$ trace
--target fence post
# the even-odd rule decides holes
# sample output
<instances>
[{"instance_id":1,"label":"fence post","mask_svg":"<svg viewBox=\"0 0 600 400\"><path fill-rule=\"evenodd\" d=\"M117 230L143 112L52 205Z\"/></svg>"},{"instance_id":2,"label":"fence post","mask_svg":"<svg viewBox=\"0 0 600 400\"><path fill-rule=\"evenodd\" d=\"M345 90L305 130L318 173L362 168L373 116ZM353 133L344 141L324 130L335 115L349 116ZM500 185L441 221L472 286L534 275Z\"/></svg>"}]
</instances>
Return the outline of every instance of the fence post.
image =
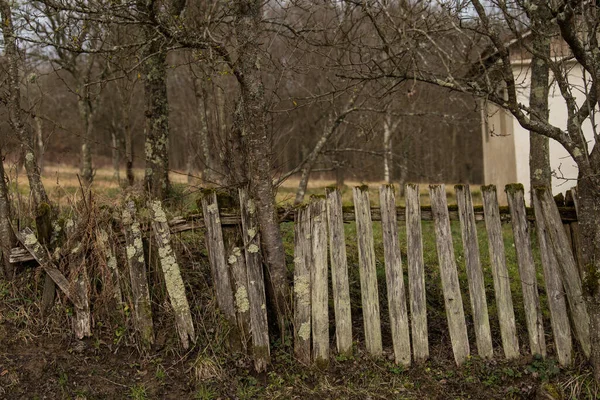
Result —
<instances>
[{"instance_id":1,"label":"fence post","mask_svg":"<svg viewBox=\"0 0 600 400\"><path fill-rule=\"evenodd\" d=\"M483 273L480 261L479 249L477 235L475 219L470 189L468 185L456 185L455 189L459 213L459 217L461 226L461 234L464 252L469 287L469 291L475 329L477 348L479 356L483 358L493 358L493 348L485 290Z\"/></svg>"},{"instance_id":2,"label":"fence post","mask_svg":"<svg viewBox=\"0 0 600 400\"><path fill-rule=\"evenodd\" d=\"M429 356L427 317L426 296L425 285L423 251L421 223L421 211L419 197L419 186L414 184L407 184L405 192L406 212L407 253L411 323L413 354L415 362L424 362Z\"/></svg>"},{"instance_id":3,"label":"fence post","mask_svg":"<svg viewBox=\"0 0 600 400\"><path fill-rule=\"evenodd\" d=\"M380 187L380 201L384 251L389 312L393 346L396 363L408 366L411 362L409 327L402 267L401 255L398 238L397 218L394 189L393 185L384 185Z\"/></svg>"},{"instance_id":4,"label":"fence post","mask_svg":"<svg viewBox=\"0 0 600 400\"><path fill-rule=\"evenodd\" d=\"M294 257L294 352L299 361L308 366L311 361L311 282L309 265L312 265L312 250L310 216L310 209L306 204L297 209L295 217L294 232L295 236Z\"/></svg>"},{"instance_id":5,"label":"fence post","mask_svg":"<svg viewBox=\"0 0 600 400\"><path fill-rule=\"evenodd\" d=\"M139 333L141 338L142 346L148 347L154 343L154 334L152 320L152 314L148 282L140 224L136 219L136 209L134 201L128 201L123 211L122 215L126 244L126 252L130 276L133 299L133 304L136 328Z\"/></svg>"},{"instance_id":6,"label":"fence post","mask_svg":"<svg viewBox=\"0 0 600 400\"><path fill-rule=\"evenodd\" d=\"M336 341L338 353L344 355L352 355L352 328L348 273L346 247L343 220L343 215L341 194L338 188L327 188L326 190L330 256L334 305L336 329Z\"/></svg>"},{"instance_id":7,"label":"fence post","mask_svg":"<svg viewBox=\"0 0 600 400\"><path fill-rule=\"evenodd\" d=\"M246 189L239 189L238 193L239 195L241 219L242 223L242 235L244 243L245 254L247 270L248 288L248 297L249 301L254 361L256 371L261 372L265 371L270 361L270 353L267 317L265 288L260 248L260 238L256 218L256 209L253 200L249 198Z\"/></svg>"},{"instance_id":8,"label":"fence post","mask_svg":"<svg viewBox=\"0 0 600 400\"><path fill-rule=\"evenodd\" d=\"M461 365L466 360L470 353L468 338L461 293L459 283L450 227L445 187L442 185L430 185L430 191L431 205L435 228L437 250L441 274L441 278L445 304L446 312L454 355L457 365Z\"/></svg>"},{"instance_id":9,"label":"fence post","mask_svg":"<svg viewBox=\"0 0 600 400\"><path fill-rule=\"evenodd\" d=\"M313 359L316 365L321 368L327 366L329 361L329 328L328 305L328 274L327 251L327 226L326 203L325 199L312 199L310 206L312 251L311 282L312 329L313 345Z\"/></svg>"},{"instance_id":10,"label":"fence post","mask_svg":"<svg viewBox=\"0 0 600 400\"><path fill-rule=\"evenodd\" d=\"M380 313L374 248L372 223L370 209L368 186L362 186L353 188L353 194L355 207L356 225L358 244L359 264L362 306L364 323L366 348L369 353L374 356L379 356L382 352L382 344L380 318Z\"/></svg>"},{"instance_id":11,"label":"fence post","mask_svg":"<svg viewBox=\"0 0 600 400\"><path fill-rule=\"evenodd\" d=\"M490 185L481 187L483 198L485 224L488 237L490 262L492 267L492 272L494 284L494 289L504 353L507 359L515 358L519 356L519 349L510 284L510 280L506 263L502 232L496 188L494 185Z\"/></svg>"},{"instance_id":12,"label":"fence post","mask_svg":"<svg viewBox=\"0 0 600 400\"><path fill-rule=\"evenodd\" d=\"M522 184L514 184L510 185L506 185L506 192L511 215L511 220L522 290L527 327L529 335L530 353L546 356L546 348L543 324L538 292L537 278L529 233L529 226L527 222L524 198L524 189Z\"/></svg>"},{"instance_id":13,"label":"fence post","mask_svg":"<svg viewBox=\"0 0 600 400\"><path fill-rule=\"evenodd\" d=\"M123 311L123 296L120 283L120 276L117 259L115 255L114 248L107 232L105 229L99 228L96 232L102 252L103 252L106 259L106 263L112 273L112 284L114 292L114 297L120 310Z\"/></svg>"},{"instance_id":14,"label":"fence post","mask_svg":"<svg viewBox=\"0 0 600 400\"><path fill-rule=\"evenodd\" d=\"M558 209L552 197L549 189L545 188L536 188L535 193L540 203L543 214L545 224L549 234L550 242L559 265L562 272L563 281L572 315L575 334L586 357L589 357L591 352L590 333L590 320L584 300L581 281L576 263L570 248Z\"/></svg>"}]
</instances>

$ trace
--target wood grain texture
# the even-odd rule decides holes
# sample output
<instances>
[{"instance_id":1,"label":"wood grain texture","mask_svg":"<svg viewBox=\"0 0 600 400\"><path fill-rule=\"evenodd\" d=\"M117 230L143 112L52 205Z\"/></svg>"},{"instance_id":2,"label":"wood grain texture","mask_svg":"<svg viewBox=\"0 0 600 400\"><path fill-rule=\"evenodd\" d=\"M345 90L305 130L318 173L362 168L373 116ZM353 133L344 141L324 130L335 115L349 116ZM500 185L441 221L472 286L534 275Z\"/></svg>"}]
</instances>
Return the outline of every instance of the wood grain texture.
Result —
<instances>
[{"instance_id":1,"label":"wood grain texture","mask_svg":"<svg viewBox=\"0 0 600 400\"><path fill-rule=\"evenodd\" d=\"M318 367L323 368L327 366L329 361L329 330L328 297L327 226L326 203L325 199L316 198L311 200L310 209L312 253L311 280L312 333L313 345L313 361Z\"/></svg>"},{"instance_id":2,"label":"wood grain texture","mask_svg":"<svg viewBox=\"0 0 600 400\"><path fill-rule=\"evenodd\" d=\"M301 207L297 210L294 228L294 244L295 242L294 252L294 350L296 358L303 364L307 365L311 364L311 282L310 267L312 264L312 248L310 214L310 208L306 205Z\"/></svg>"}]
</instances>

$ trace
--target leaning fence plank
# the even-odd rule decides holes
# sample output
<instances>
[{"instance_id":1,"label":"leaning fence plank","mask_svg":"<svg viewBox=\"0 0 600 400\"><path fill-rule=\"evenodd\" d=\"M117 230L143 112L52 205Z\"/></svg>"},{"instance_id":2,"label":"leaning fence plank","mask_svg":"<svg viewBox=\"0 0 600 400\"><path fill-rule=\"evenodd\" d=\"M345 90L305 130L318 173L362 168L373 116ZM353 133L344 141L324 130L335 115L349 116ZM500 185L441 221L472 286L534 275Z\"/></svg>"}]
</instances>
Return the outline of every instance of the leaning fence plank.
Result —
<instances>
[{"instance_id":1,"label":"leaning fence plank","mask_svg":"<svg viewBox=\"0 0 600 400\"><path fill-rule=\"evenodd\" d=\"M116 256L114 250L114 243L110 239L106 230L100 227L97 231L97 236L99 240L99 245L101 250L104 254L106 264L111 271L113 295L119 308L122 309L123 302L123 298L120 280L120 275Z\"/></svg>"},{"instance_id":2,"label":"leaning fence plank","mask_svg":"<svg viewBox=\"0 0 600 400\"><path fill-rule=\"evenodd\" d=\"M76 307L82 307L83 305L82 300L76 291L72 290L70 283L62 273L56 267L52 262L46 250L39 242L36 236L30 228L26 227L15 235L25 247L48 275L71 301Z\"/></svg>"},{"instance_id":3,"label":"leaning fence plank","mask_svg":"<svg viewBox=\"0 0 600 400\"><path fill-rule=\"evenodd\" d=\"M310 270L309 268L312 263L312 247L310 227L310 209L307 205L297 209L296 220L294 226L295 232L294 263L294 351L297 359L305 365L309 365L311 361L311 287Z\"/></svg>"},{"instance_id":4,"label":"leaning fence plank","mask_svg":"<svg viewBox=\"0 0 600 400\"><path fill-rule=\"evenodd\" d=\"M247 270L248 286L248 296L249 300L253 349L253 353L255 368L258 372L265 371L270 361L270 356L269 337L267 319L265 289L260 249L260 240L256 218L256 208L252 199L250 199L245 189L239 189L240 208Z\"/></svg>"},{"instance_id":5,"label":"leaning fence plank","mask_svg":"<svg viewBox=\"0 0 600 400\"><path fill-rule=\"evenodd\" d=\"M348 355L352 354L352 326L347 262L346 246L343 221L342 201L340 191L335 187L326 189L330 255L334 306L336 330L336 336L337 350L339 354Z\"/></svg>"},{"instance_id":6,"label":"leaning fence plank","mask_svg":"<svg viewBox=\"0 0 600 400\"><path fill-rule=\"evenodd\" d=\"M216 192L212 190L204 193L201 200L206 230L205 237L216 294L217 301L219 308L232 328L230 339L230 344L235 347L241 345L239 334L237 330L237 322L229 266L227 262L218 205Z\"/></svg>"},{"instance_id":7,"label":"leaning fence plank","mask_svg":"<svg viewBox=\"0 0 600 400\"><path fill-rule=\"evenodd\" d=\"M590 356L591 349L590 338L590 318L584 300L581 281L576 263L563 227L558 209L549 190L539 188L534 191L539 200L544 219L555 255L562 272L563 282L572 315L575 335L579 342L586 357Z\"/></svg>"},{"instance_id":8,"label":"leaning fence plank","mask_svg":"<svg viewBox=\"0 0 600 400\"><path fill-rule=\"evenodd\" d=\"M423 252L421 222L421 210L419 200L419 189L418 185L408 184L405 191L406 213L407 252L411 325L413 357L416 362L424 362L429 356L427 317L426 296L425 285Z\"/></svg>"},{"instance_id":9,"label":"leaning fence plank","mask_svg":"<svg viewBox=\"0 0 600 400\"><path fill-rule=\"evenodd\" d=\"M506 185L506 190L511 216L513 234L523 297L527 328L529 335L530 353L546 356L546 345L540 304L538 292L537 279L529 232L529 226L526 217L526 211L524 199L524 190L523 185L519 184Z\"/></svg>"},{"instance_id":10,"label":"leaning fence plank","mask_svg":"<svg viewBox=\"0 0 600 400\"><path fill-rule=\"evenodd\" d=\"M394 350L395 362L406 366L410 365L411 360L409 326L402 268L401 255L398 238L395 197L393 185L384 185L380 187L380 197L383 239L389 312L393 346Z\"/></svg>"},{"instance_id":11,"label":"leaning fence plank","mask_svg":"<svg viewBox=\"0 0 600 400\"><path fill-rule=\"evenodd\" d=\"M153 221L152 225L158 250L159 258L171 304L174 310L177 328L183 348L185 349L189 348L189 341L195 343L196 339L194 327L182 277L181 272L171 245L171 238L166 216L163 209L160 201L156 200L150 202L150 210Z\"/></svg>"},{"instance_id":12,"label":"leaning fence plank","mask_svg":"<svg viewBox=\"0 0 600 400\"><path fill-rule=\"evenodd\" d=\"M566 299L563 289L563 281L561 275L559 266L553 251L551 242L544 219L542 208L539 200L534 191L533 200L534 209L536 220L537 236L543 269L547 296L551 317L551 323L556 351L560 365L567 366L571 364L572 360L572 342L570 326L567 312Z\"/></svg>"},{"instance_id":13,"label":"leaning fence plank","mask_svg":"<svg viewBox=\"0 0 600 400\"><path fill-rule=\"evenodd\" d=\"M311 231L312 251L311 284L312 329L313 347L313 361L319 367L327 367L329 359L329 328L328 305L328 275L327 252L327 228L326 203L325 199L313 199L310 205L311 213Z\"/></svg>"},{"instance_id":14,"label":"leaning fence plank","mask_svg":"<svg viewBox=\"0 0 600 400\"><path fill-rule=\"evenodd\" d=\"M485 290L483 272L481 267L477 234L471 194L470 189L468 185L456 185L455 188L461 227L461 234L464 252L469 289L470 299L476 336L477 350L480 357L485 358L489 358L493 357L493 348Z\"/></svg>"},{"instance_id":15,"label":"leaning fence plank","mask_svg":"<svg viewBox=\"0 0 600 400\"><path fill-rule=\"evenodd\" d=\"M356 227L358 243L359 265L361 289L361 295L364 324L366 347L368 352L374 356L379 356L382 352L382 344L380 318L380 310L378 296L378 292L372 224L370 210L368 187L364 186L353 188L353 194L356 213Z\"/></svg>"},{"instance_id":16,"label":"leaning fence plank","mask_svg":"<svg viewBox=\"0 0 600 400\"><path fill-rule=\"evenodd\" d=\"M499 215L499 209L496 188L494 185L482 186L485 220L485 224L488 237L490 261L492 268L495 295L504 353L507 359L512 359L519 356L519 349L514 311L510 286L510 279L506 263L501 223Z\"/></svg>"},{"instance_id":17,"label":"leaning fence plank","mask_svg":"<svg viewBox=\"0 0 600 400\"><path fill-rule=\"evenodd\" d=\"M129 201L123 211L122 216L122 220L125 232L126 252L130 276L133 299L133 304L136 328L140 335L142 345L146 347L154 343L154 336L150 298L148 282L140 224L136 219L136 209L134 201Z\"/></svg>"},{"instance_id":18,"label":"leaning fence plank","mask_svg":"<svg viewBox=\"0 0 600 400\"><path fill-rule=\"evenodd\" d=\"M454 356L457 365L461 365L469 356L470 352L463 305L453 247L446 197L446 193L444 185L430 185L430 191L431 205L435 228L436 243L441 275L442 286L444 297L447 318Z\"/></svg>"}]
</instances>

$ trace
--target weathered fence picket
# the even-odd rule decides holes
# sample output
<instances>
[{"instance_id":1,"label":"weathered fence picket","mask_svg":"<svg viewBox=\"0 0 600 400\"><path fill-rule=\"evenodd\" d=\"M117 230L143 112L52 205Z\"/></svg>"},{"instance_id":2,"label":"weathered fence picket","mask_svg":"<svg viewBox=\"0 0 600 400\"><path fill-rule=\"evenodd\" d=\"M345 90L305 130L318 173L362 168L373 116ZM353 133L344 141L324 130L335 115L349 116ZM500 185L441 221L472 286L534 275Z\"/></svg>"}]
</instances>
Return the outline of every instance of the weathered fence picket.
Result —
<instances>
[{"instance_id":1,"label":"weathered fence picket","mask_svg":"<svg viewBox=\"0 0 600 400\"><path fill-rule=\"evenodd\" d=\"M368 352L374 356L378 356L382 354L382 343L378 292L373 235L368 188L367 186L353 188L356 217L356 228L358 244L359 264L362 307L365 335L365 344Z\"/></svg>"},{"instance_id":2,"label":"weathered fence picket","mask_svg":"<svg viewBox=\"0 0 600 400\"><path fill-rule=\"evenodd\" d=\"M328 365L329 359L329 327L328 304L328 273L327 250L327 229L326 200L317 198L312 200L310 205L311 213L311 221L312 265L310 269L311 281L312 336L313 342L313 360L316 365L320 367L324 367Z\"/></svg>"},{"instance_id":3,"label":"weathered fence picket","mask_svg":"<svg viewBox=\"0 0 600 400\"><path fill-rule=\"evenodd\" d=\"M575 335L586 357L590 356L591 349L590 336L590 320L584 300L581 281L576 263L563 227L558 209L549 190L550 189L535 189L534 195L538 198L551 245L553 249L563 277L563 282L572 316Z\"/></svg>"},{"instance_id":4,"label":"weathered fence picket","mask_svg":"<svg viewBox=\"0 0 600 400\"><path fill-rule=\"evenodd\" d=\"M470 189L468 185L456 185L455 189L459 213L461 228L461 236L463 245L469 289L470 299L476 338L477 350L480 357L485 358L493 358L493 349L484 281L483 273L480 261L480 257L475 220Z\"/></svg>"},{"instance_id":5,"label":"weathered fence picket","mask_svg":"<svg viewBox=\"0 0 600 400\"><path fill-rule=\"evenodd\" d=\"M524 197L524 190L522 185L506 185L506 192L511 213L512 228L523 297L527 328L529 336L530 353L546 356L546 348L544 330L538 292L537 278L530 239L529 228L526 217L526 211Z\"/></svg>"},{"instance_id":6,"label":"weathered fence picket","mask_svg":"<svg viewBox=\"0 0 600 400\"><path fill-rule=\"evenodd\" d=\"M390 185L383 185L380 189L380 199L382 219L382 225L388 304L395 362L406 366L410 365L411 360L409 326L402 268L401 254L399 246L394 187Z\"/></svg>"},{"instance_id":7,"label":"weathered fence picket","mask_svg":"<svg viewBox=\"0 0 600 400\"><path fill-rule=\"evenodd\" d=\"M297 359L305 365L309 365L311 361L311 286L310 270L309 267L312 263L312 249L310 217L310 207L304 206L297 210L294 228L295 239L294 244L294 345L294 351Z\"/></svg>"},{"instance_id":8,"label":"weathered fence picket","mask_svg":"<svg viewBox=\"0 0 600 400\"><path fill-rule=\"evenodd\" d=\"M407 253L411 325L413 356L415 362L424 362L429 356L426 298L423 250L422 239L421 216L421 210L419 196L419 185L408 184L405 191L406 211Z\"/></svg>"},{"instance_id":9,"label":"weathered fence picket","mask_svg":"<svg viewBox=\"0 0 600 400\"><path fill-rule=\"evenodd\" d=\"M434 219L436 242L446 313L455 361L457 365L463 364L470 355L470 351L465 318L452 240L445 189L444 185L430 185L430 193L432 212Z\"/></svg>"},{"instance_id":10,"label":"weathered fence picket","mask_svg":"<svg viewBox=\"0 0 600 400\"><path fill-rule=\"evenodd\" d=\"M492 273L494 284L494 289L504 353L507 359L512 359L518 357L519 353L519 349L513 305L510 284L510 277L507 269L501 223L499 215L499 211L497 195L495 186L491 185L482 187L482 191L485 217L485 224L488 237L490 262L492 267Z\"/></svg>"},{"instance_id":11,"label":"weathered fence picket","mask_svg":"<svg viewBox=\"0 0 600 400\"><path fill-rule=\"evenodd\" d=\"M122 221L124 228L126 247L126 253L130 276L133 301L134 316L135 326L140 336L142 347L148 347L154 343L154 333L152 319L152 314L146 266L144 256L144 250L140 225L136 218L136 209L134 201L128 201L122 213Z\"/></svg>"},{"instance_id":12,"label":"weathered fence picket","mask_svg":"<svg viewBox=\"0 0 600 400\"><path fill-rule=\"evenodd\" d=\"M570 326L567 312L566 297L563 288L563 281L557 260L552 249L552 245L550 239L544 219L542 207L538 198L534 191L533 201L536 223L537 237L543 270L549 309L551 316L551 323L556 351L559 363L563 366L569 366L572 362L572 342Z\"/></svg>"},{"instance_id":13,"label":"weathered fence picket","mask_svg":"<svg viewBox=\"0 0 600 400\"><path fill-rule=\"evenodd\" d=\"M196 337L190 310L180 269L171 245L171 239L169 227L166 216L160 201L156 200L150 203L150 210L153 221L152 225L158 250L160 264L164 275L167 291L174 311L177 328L183 348L189 349L189 341L196 343Z\"/></svg>"},{"instance_id":14,"label":"weathered fence picket","mask_svg":"<svg viewBox=\"0 0 600 400\"><path fill-rule=\"evenodd\" d=\"M270 361L270 350L267 317L265 288L261 256L260 251L260 240L256 218L256 208L252 199L250 199L245 189L238 189L240 209L242 227L242 232L247 270L248 288L248 296L250 311L251 328L252 338L252 346L255 369L260 372L265 371Z\"/></svg>"},{"instance_id":15,"label":"weathered fence picket","mask_svg":"<svg viewBox=\"0 0 600 400\"><path fill-rule=\"evenodd\" d=\"M327 205L327 217L329 233L329 241L334 307L335 320L336 326L336 341L338 354L349 355L352 353L352 324L350 302L346 245L343 222L343 218L341 192L337 189L329 188L326 191Z\"/></svg>"},{"instance_id":16,"label":"weathered fence picket","mask_svg":"<svg viewBox=\"0 0 600 400\"><path fill-rule=\"evenodd\" d=\"M110 240L107 230L100 228L96 231L99 245L104 255L106 264L109 268L111 270L113 295L120 310L122 310L123 300L124 302L120 280L120 273L118 267L118 262L114 250L114 243Z\"/></svg>"}]
</instances>

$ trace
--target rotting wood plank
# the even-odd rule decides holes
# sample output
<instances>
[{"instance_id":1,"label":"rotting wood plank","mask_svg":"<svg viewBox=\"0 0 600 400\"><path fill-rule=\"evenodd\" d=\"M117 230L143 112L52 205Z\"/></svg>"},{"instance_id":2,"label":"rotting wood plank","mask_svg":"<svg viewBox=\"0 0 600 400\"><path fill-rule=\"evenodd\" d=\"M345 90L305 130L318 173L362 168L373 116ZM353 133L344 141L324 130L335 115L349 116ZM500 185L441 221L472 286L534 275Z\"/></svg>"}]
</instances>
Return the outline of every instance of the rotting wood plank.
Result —
<instances>
[{"instance_id":1,"label":"rotting wood plank","mask_svg":"<svg viewBox=\"0 0 600 400\"><path fill-rule=\"evenodd\" d=\"M312 253L312 264L310 269L311 281L311 295L313 354L313 361L317 367L322 368L328 367L329 359L329 327L328 304L328 278L327 247L327 230L326 199L316 198L311 200L310 206L310 210Z\"/></svg>"},{"instance_id":2,"label":"rotting wood plank","mask_svg":"<svg viewBox=\"0 0 600 400\"><path fill-rule=\"evenodd\" d=\"M217 201L217 196L215 191L208 191L203 194L201 201L206 229L205 237L216 294L217 301L219 308L230 326L229 343L233 348L241 348L242 345L237 327L236 309L234 303L234 298L229 267L226 256L221 223L220 222L219 209Z\"/></svg>"},{"instance_id":3,"label":"rotting wood plank","mask_svg":"<svg viewBox=\"0 0 600 400\"><path fill-rule=\"evenodd\" d=\"M136 329L140 335L141 343L143 347L148 347L154 343L154 335L150 297L146 265L144 257L144 252L141 228L136 216L137 213L134 201L128 201L122 213L122 221L125 235L126 247L126 253L129 270L133 300L134 317Z\"/></svg>"},{"instance_id":4,"label":"rotting wood plank","mask_svg":"<svg viewBox=\"0 0 600 400\"><path fill-rule=\"evenodd\" d=\"M247 270L248 286L248 293L250 312L254 364L257 372L262 372L266 370L267 366L270 362L270 354L269 337L267 317L265 287L262 264L260 249L260 237L256 217L256 208L253 200L249 198L246 189L239 189L240 210L243 233L244 246Z\"/></svg>"},{"instance_id":5,"label":"rotting wood plank","mask_svg":"<svg viewBox=\"0 0 600 400\"><path fill-rule=\"evenodd\" d=\"M401 253L399 245L394 187L390 185L382 185L380 189L380 199L382 219L382 227L388 304L395 362L408 367L411 362L409 326L401 258Z\"/></svg>"},{"instance_id":6,"label":"rotting wood plank","mask_svg":"<svg viewBox=\"0 0 600 400\"><path fill-rule=\"evenodd\" d=\"M537 278L533 256L529 231L529 225L526 219L525 212L524 190L522 185L506 185L506 191L511 214L512 228L523 297L527 328L529 336L530 353L546 357L546 348L544 330L538 291Z\"/></svg>"},{"instance_id":7,"label":"rotting wood plank","mask_svg":"<svg viewBox=\"0 0 600 400\"><path fill-rule=\"evenodd\" d=\"M171 245L171 238L166 216L161 203L159 200L152 200L149 205L156 242L158 250L159 259L164 276L168 295L174 312L177 328L182 346L185 350L189 348L189 342L196 343L196 337L188 301L185 291L185 286L181 276L181 272Z\"/></svg>"},{"instance_id":8,"label":"rotting wood plank","mask_svg":"<svg viewBox=\"0 0 600 400\"><path fill-rule=\"evenodd\" d=\"M428 359L429 355L426 296L423 252L421 218L421 209L419 205L419 189L418 185L412 184L407 184L405 190L406 212L407 250L407 256L411 326L413 357L416 362L423 362Z\"/></svg>"},{"instance_id":9,"label":"rotting wood plank","mask_svg":"<svg viewBox=\"0 0 600 400\"><path fill-rule=\"evenodd\" d=\"M533 196L533 203L536 216L536 223L537 237L543 269L547 296L551 317L551 324L557 356L560 366L569 366L572 362L572 341L570 325L567 312L566 297L563 288L563 282L557 260L552 248L551 240L546 225L544 221L542 208L539 200L534 191Z\"/></svg>"},{"instance_id":10,"label":"rotting wood plank","mask_svg":"<svg viewBox=\"0 0 600 400\"><path fill-rule=\"evenodd\" d=\"M380 356L382 353L382 344L379 301L375 260L372 223L370 214L369 195L368 188L364 186L362 187L354 187L353 192L354 201L356 212L356 228L358 243L359 267L362 307L366 347L368 353L373 356Z\"/></svg>"},{"instance_id":11,"label":"rotting wood plank","mask_svg":"<svg viewBox=\"0 0 600 400\"><path fill-rule=\"evenodd\" d=\"M352 325L347 260L346 245L342 214L342 200L340 191L336 188L326 188L327 208L327 214L329 234L330 260L331 266L336 332L336 341L338 353L344 355L352 355Z\"/></svg>"},{"instance_id":12,"label":"rotting wood plank","mask_svg":"<svg viewBox=\"0 0 600 400\"><path fill-rule=\"evenodd\" d=\"M469 292L476 338L477 350L480 357L488 359L493 357L493 348L487 303L485 291L483 272L481 265L480 258L475 219L473 211L472 198L470 189L468 185L456 185L455 189L459 213L461 229L461 233L469 288Z\"/></svg>"},{"instance_id":13,"label":"rotting wood plank","mask_svg":"<svg viewBox=\"0 0 600 400\"><path fill-rule=\"evenodd\" d=\"M123 297L120 280L120 273L118 267L118 262L114 252L113 243L110 239L106 230L102 228L98 228L96 232L100 248L104 255L106 264L111 272L112 281L111 284L114 298L120 311L122 311L123 301Z\"/></svg>"},{"instance_id":14,"label":"rotting wood plank","mask_svg":"<svg viewBox=\"0 0 600 400\"><path fill-rule=\"evenodd\" d=\"M497 194L495 185L483 186L482 191L485 214L485 224L488 238L489 248L489 254L492 271L496 304L500 326L500 330L504 353L507 359L512 359L519 356L519 349L514 311L510 286L510 279L507 267L503 240L501 223L499 215Z\"/></svg>"},{"instance_id":15,"label":"rotting wood plank","mask_svg":"<svg viewBox=\"0 0 600 400\"><path fill-rule=\"evenodd\" d=\"M454 356L456 364L460 365L464 363L470 355L470 351L465 318L452 240L445 189L443 185L430 185L430 195L435 228L436 244L441 274L442 287L443 291L447 318Z\"/></svg>"},{"instance_id":16,"label":"rotting wood plank","mask_svg":"<svg viewBox=\"0 0 600 400\"><path fill-rule=\"evenodd\" d=\"M553 249L561 271L562 271L563 282L572 316L573 324L575 335L586 357L589 357L591 353L590 330L590 318L587 310L583 293L581 280L575 260L572 252L555 203L554 202L549 189L537 188L534 192L539 199L544 219L551 243Z\"/></svg>"},{"instance_id":17,"label":"rotting wood plank","mask_svg":"<svg viewBox=\"0 0 600 400\"><path fill-rule=\"evenodd\" d=\"M295 242L294 253L294 350L296 358L303 364L308 365L311 363L311 284L310 271L309 267L312 263L312 248L310 218L310 208L305 205L299 208L296 214L296 220L294 226Z\"/></svg>"}]
</instances>

